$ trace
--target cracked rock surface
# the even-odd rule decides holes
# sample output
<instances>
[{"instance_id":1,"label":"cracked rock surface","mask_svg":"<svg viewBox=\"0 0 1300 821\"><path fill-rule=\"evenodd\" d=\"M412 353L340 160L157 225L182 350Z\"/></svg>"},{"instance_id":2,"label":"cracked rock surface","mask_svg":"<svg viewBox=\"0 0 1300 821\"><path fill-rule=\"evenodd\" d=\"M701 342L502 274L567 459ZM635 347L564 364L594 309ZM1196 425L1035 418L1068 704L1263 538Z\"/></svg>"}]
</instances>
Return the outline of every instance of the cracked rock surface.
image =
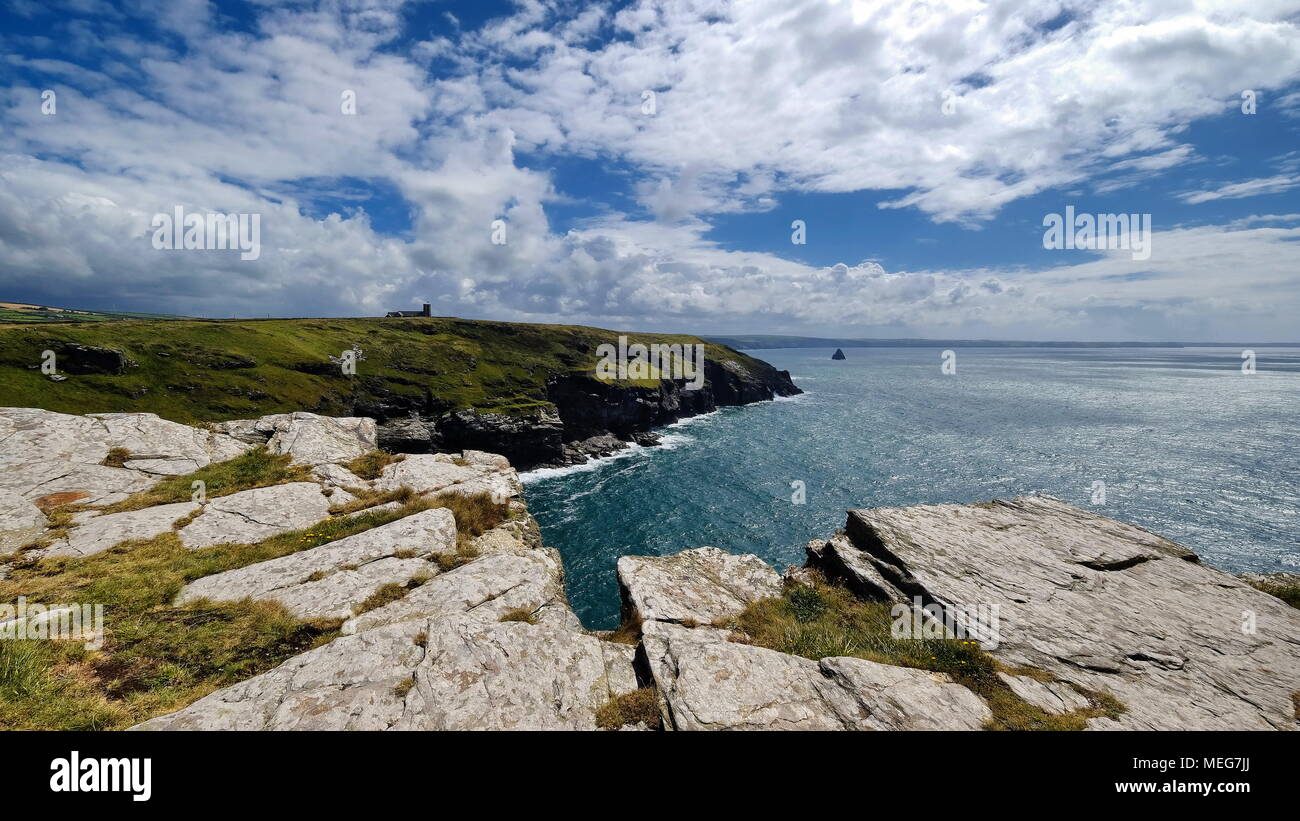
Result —
<instances>
[{"instance_id":1,"label":"cracked rock surface","mask_svg":"<svg viewBox=\"0 0 1300 821\"><path fill-rule=\"evenodd\" d=\"M330 499L322 494L322 487L313 482L295 482L247 490L209 500L204 507L203 513L179 531L180 540L189 548L199 548L221 543L254 543L286 531L304 528L324 519L329 515Z\"/></svg>"},{"instance_id":2,"label":"cracked rock surface","mask_svg":"<svg viewBox=\"0 0 1300 821\"><path fill-rule=\"evenodd\" d=\"M1300 611L1232 576L1199 563L1193 553L1162 537L1045 496L971 505L932 505L850 511L846 534L859 559L899 591L946 608L998 605L1000 644L991 654L1009 665L1035 667L1063 681L1114 695L1128 710L1117 719L1093 718L1089 726L1098 729L1296 729L1297 721L1292 693L1300 689ZM1253 614L1253 632L1243 627L1246 612Z\"/></svg>"},{"instance_id":3,"label":"cracked rock surface","mask_svg":"<svg viewBox=\"0 0 1300 821\"><path fill-rule=\"evenodd\" d=\"M452 513L437 507L310 549L201 578L185 586L175 601L178 605L205 598L216 601L249 598L279 602L298 618L350 618L355 608L380 587L387 583L405 584L424 574L432 575L437 572L428 557L455 549L456 529Z\"/></svg>"},{"instance_id":4,"label":"cracked rock surface","mask_svg":"<svg viewBox=\"0 0 1300 821\"><path fill-rule=\"evenodd\" d=\"M710 624L739 613L752 601L781 595L781 577L755 554L734 555L713 547L702 547L666 556L626 556L618 559L617 570L627 609L641 619L684 623Z\"/></svg>"}]
</instances>

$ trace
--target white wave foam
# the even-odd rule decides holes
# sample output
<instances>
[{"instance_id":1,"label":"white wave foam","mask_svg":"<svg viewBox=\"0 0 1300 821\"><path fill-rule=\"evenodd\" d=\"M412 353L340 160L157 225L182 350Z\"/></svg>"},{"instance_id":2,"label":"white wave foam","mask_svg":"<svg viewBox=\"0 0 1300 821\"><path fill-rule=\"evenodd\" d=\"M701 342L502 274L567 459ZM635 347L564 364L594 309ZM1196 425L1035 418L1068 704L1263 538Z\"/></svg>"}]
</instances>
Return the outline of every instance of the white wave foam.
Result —
<instances>
[{"instance_id":1,"label":"white wave foam","mask_svg":"<svg viewBox=\"0 0 1300 821\"><path fill-rule=\"evenodd\" d=\"M520 481L525 484L596 470L612 462L633 456L647 448L635 443L628 443L627 447L608 456L590 459L586 462L581 464L548 468L540 468L519 474Z\"/></svg>"}]
</instances>

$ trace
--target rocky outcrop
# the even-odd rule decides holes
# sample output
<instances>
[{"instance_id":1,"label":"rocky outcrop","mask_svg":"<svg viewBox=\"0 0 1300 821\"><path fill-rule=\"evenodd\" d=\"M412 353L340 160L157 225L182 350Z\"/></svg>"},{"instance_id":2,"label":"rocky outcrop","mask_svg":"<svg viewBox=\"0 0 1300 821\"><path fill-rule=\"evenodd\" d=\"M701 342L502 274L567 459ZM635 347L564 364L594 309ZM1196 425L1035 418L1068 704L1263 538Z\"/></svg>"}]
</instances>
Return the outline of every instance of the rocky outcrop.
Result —
<instances>
[{"instance_id":1,"label":"rocky outcrop","mask_svg":"<svg viewBox=\"0 0 1300 821\"><path fill-rule=\"evenodd\" d=\"M139 510L86 518L64 538L39 553L43 556L86 556L101 552L126 540L149 539L172 529L174 523L200 510L201 506L191 501L150 507Z\"/></svg>"},{"instance_id":2,"label":"rocky outcrop","mask_svg":"<svg viewBox=\"0 0 1300 821\"><path fill-rule=\"evenodd\" d=\"M234 420L215 424L217 430L243 442L258 445L264 444L272 454L290 454L294 463L314 466L330 463L345 463L378 447L377 425L373 419L362 417L328 417L306 412L295 412L286 414L275 414L251 420Z\"/></svg>"},{"instance_id":3,"label":"rocky outcrop","mask_svg":"<svg viewBox=\"0 0 1300 821\"><path fill-rule=\"evenodd\" d=\"M1006 665L1044 670L1062 683L1111 695L1127 708L1119 718L1092 718L1088 726L1099 729L1296 729L1297 721L1292 695L1300 681L1300 611L1232 576L1199 563L1192 552L1157 535L1043 496L973 505L935 505L850 511L845 536L835 550L813 549L809 557L831 573L847 574L859 589L870 590L885 581L894 598L917 597L958 618L963 607L998 606L999 642L989 652ZM1047 693L1026 699L1053 705ZM1021 693L1037 688L1019 681ZM1065 690L1049 694L1059 700Z\"/></svg>"},{"instance_id":4,"label":"rocky outcrop","mask_svg":"<svg viewBox=\"0 0 1300 821\"><path fill-rule=\"evenodd\" d=\"M644 651L664 706L665 726L680 730L827 730L980 729L992 715L978 696L941 674L885 665L855 658L828 658L817 661L731 641L726 631L704 628L690 629L663 622L650 622L644 628Z\"/></svg>"},{"instance_id":5,"label":"rocky outcrop","mask_svg":"<svg viewBox=\"0 0 1300 821\"><path fill-rule=\"evenodd\" d=\"M250 447L229 436L164 420L151 413L70 415L29 408L0 408L0 490L10 490L35 503L54 494L65 494L65 500L104 505L123 500L132 493L148 488L163 476L187 474L216 461L225 461ZM103 464L114 449L128 454L121 467Z\"/></svg>"},{"instance_id":6,"label":"rocky outcrop","mask_svg":"<svg viewBox=\"0 0 1300 821\"><path fill-rule=\"evenodd\" d=\"M222 543L253 543L287 531L304 528L327 517L331 500L322 494L322 488L314 482L295 482L247 490L210 500L204 507L202 514L178 531L181 540L188 548L200 548Z\"/></svg>"},{"instance_id":7,"label":"rocky outcrop","mask_svg":"<svg viewBox=\"0 0 1300 821\"><path fill-rule=\"evenodd\" d=\"M8 555L38 538L47 525L47 518L37 506L20 495L9 490L0 490L0 558Z\"/></svg>"},{"instance_id":8,"label":"rocky outcrop","mask_svg":"<svg viewBox=\"0 0 1300 821\"><path fill-rule=\"evenodd\" d=\"M138 365L120 350L106 347L100 347L68 342L50 342L50 346L57 356L56 361L58 370L73 374L99 374L118 375Z\"/></svg>"},{"instance_id":9,"label":"rocky outcrop","mask_svg":"<svg viewBox=\"0 0 1300 821\"><path fill-rule=\"evenodd\" d=\"M780 576L757 556L731 554L713 547L703 547L663 557L626 556L618 559L617 570L624 601L624 618L707 625L738 614L752 601L780 595L782 588Z\"/></svg>"},{"instance_id":10,"label":"rocky outcrop","mask_svg":"<svg viewBox=\"0 0 1300 821\"><path fill-rule=\"evenodd\" d=\"M451 730L484 729L513 730L596 729L595 711L613 696L636 688L630 648L605 642L584 632L522 622L495 622L463 617L406 620L347 636L291 660L272 671L207 696L184 710L137 725L138 730Z\"/></svg>"},{"instance_id":11,"label":"rocky outcrop","mask_svg":"<svg viewBox=\"0 0 1300 821\"><path fill-rule=\"evenodd\" d=\"M222 600L254 599L280 602L299 619L350 618L364 601L386 584L403 584L435 575L438 569L429 560L436 555L453 553L456 546L456 526L451 512L438 507L339 540L323 546L198 579L185 587L175 600L178 605L201 599Z\"/></svg>"},{"instance_id":12,"label":"rocky outcrop","mask_svg":"<svg viewBox=\"0 0 1300 821\"><path fill-rule=\"evenodd\" d=\"M520 469L576 464L621 450L631 442L645 445L658 443L650 429L728 405L739 405L802 393L786 373L756 362L747 368L734 361L705 360L705 384L697 390L688 390L686 380L663 380L654 388L600 381L580 372L552 376L546 383L547 403L509 413L482 412L473 408L423 414L405 411L380 425L378 434L381 447L396 452L479 449L504 455Z\"/></svg>"}]
</instances>

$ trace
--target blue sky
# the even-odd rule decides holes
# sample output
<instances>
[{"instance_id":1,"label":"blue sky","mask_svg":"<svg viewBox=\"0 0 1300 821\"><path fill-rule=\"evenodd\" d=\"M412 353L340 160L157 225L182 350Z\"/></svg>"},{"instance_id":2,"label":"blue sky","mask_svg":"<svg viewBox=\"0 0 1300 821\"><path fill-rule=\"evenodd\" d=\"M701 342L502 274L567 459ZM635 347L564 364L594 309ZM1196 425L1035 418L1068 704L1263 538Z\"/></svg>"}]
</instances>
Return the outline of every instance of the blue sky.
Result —
<instances>
[{"instance_id":1,"label":"blue sky","mask_svg":"<svg viewBox=\"0 0 1300 821\"><path fill-rule=\"evenodd\" d=\"M1300 337L1300 1L1165 3L955 0L951 3L766 0L743 2L401 2L394 0L270 3L139 0L0 0L4 68L0 92L0 299L209 316L371 315L429 300L440 314L690 332L1069 339L1293 340ZM188 212L258 215L261 250L255 260L228 250L154 248L152 218L180 206ZM1085 214L1150 214L1151 252L1044 249L1044 218L1068 207ZM806 224L806 244L791 243L793 221ZM492 243L493 220L505 220L506 242ZM341 110L343 93L355 95L356 114ZM55 111L42 109L44 91L55 92Z\"/></svg>"}]
</instances>

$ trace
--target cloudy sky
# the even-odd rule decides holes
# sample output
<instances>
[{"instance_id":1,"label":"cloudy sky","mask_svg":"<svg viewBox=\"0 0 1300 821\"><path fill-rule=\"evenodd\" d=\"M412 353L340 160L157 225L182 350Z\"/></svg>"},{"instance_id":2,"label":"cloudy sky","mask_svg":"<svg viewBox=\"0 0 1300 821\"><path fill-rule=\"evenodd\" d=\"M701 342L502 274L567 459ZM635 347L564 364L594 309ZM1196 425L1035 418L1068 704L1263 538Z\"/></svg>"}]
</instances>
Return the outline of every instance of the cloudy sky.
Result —
<instances>
[{"instance_id":1,"label":"cloudy sky","mask_svg":"<svg viewBox=\"0 0 1300 821\"><path fill-rule=\"evenodd\" d=\"M0 300L210 316L370 315L431 301L437 314L687 332L1050 339L1296 341L1300 329L1300 0L946 0L940 1L778 0L577 3L560 0L209 2L202 0L0 0ZM245 261L237 251L155 249L153 217L181 209L260 216L261 256ZM1153 234L1149 259L1124 250L1044 249L1044 217L1069 208L1084 214L1150 214ZM505 222L505 243L494 242L493 221Z\"/></svg>"}]
</instances>

